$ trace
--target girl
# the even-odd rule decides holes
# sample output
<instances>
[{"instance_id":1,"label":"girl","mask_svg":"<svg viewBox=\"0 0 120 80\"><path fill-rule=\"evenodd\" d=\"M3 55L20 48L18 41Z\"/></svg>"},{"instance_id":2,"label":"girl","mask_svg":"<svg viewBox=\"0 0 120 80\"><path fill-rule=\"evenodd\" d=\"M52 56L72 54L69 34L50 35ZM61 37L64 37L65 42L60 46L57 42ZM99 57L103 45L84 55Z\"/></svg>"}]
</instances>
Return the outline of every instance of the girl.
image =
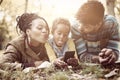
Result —
<instances>
[{"instance_id":1,"label":"girl","mask_svg":"<svg viewBox=\"0 0 120 80\"><path fill-rule=\"evenodd\" d=\"M68 20L63 18L60 18L56 19L53 23L52 27L52 31L51 31L53 36L50 40L49 38L49 43L51 47L48 47L50 48L46 50L50 50L50 49L52 50L48 52L52 53L48 55L51 55L52 58L51 59L56 61L54 62L55 64L56 65L59 67L61 67L69 64L73 65L77 65L78 64L77 59L74 59L77 58L77 54L75 54L75 57L76 58L71 58L66 61L68 61L67 63L63 61L63 59L65 52L70 51L74 51L76 52L75 46L73 40L69 38L68 38L70 31L70 24ZM71 64L71 63L73 59L73 64ZM56 60L54 59L59 58Z\"/></svg>"}]
</instances>

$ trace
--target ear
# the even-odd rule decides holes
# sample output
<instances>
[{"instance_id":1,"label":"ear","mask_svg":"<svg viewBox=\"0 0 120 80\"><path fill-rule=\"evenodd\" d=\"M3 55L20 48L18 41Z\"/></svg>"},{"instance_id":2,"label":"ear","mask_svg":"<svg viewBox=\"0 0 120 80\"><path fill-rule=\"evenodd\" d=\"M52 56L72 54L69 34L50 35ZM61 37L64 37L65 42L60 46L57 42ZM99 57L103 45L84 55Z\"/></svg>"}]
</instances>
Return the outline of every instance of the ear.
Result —
<instances>
[{"instance_id":1,"label":"ear","mask_svg":"<svg viewBox=\"0 0 120 80\"><path fill-rule=\"evenodd\" d=\"M26 29L26 34L29 35L30 33L30 29Z\"/></svg>"}]
</instances>

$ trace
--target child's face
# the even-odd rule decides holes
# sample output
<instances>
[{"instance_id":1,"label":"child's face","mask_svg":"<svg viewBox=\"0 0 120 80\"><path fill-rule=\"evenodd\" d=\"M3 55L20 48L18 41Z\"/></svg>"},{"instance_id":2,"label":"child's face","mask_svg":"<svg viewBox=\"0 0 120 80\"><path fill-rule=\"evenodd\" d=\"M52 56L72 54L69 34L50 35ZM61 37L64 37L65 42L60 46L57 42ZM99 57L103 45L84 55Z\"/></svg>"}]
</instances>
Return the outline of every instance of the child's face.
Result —
<instances>
[{"instance_id":1,"label":"child's face","mask_svg":"<svg viewBox=\"0 0 120 80\"><path fill-rule=\"evenodd\" d=\"M55 42L58 47L62 47L66 42L68 40L68 36L70 31L70 27L66 25L62 24L58 24L56 27L56 28L53 33L53 37Z\"/></svg>"},{"instance_id":2,"label":"child's face","mask_svg":"<svg viewBox=\"0 0 120 80\"><path fill-rule=\"evenodd\" d=\"M84 24L81 25L81 29L79 29L84 31L82 32L89 33L96 33L99 29L101 26L102 22L100 22L100 23L96 25Z\"/></svg>"}]
</instances>

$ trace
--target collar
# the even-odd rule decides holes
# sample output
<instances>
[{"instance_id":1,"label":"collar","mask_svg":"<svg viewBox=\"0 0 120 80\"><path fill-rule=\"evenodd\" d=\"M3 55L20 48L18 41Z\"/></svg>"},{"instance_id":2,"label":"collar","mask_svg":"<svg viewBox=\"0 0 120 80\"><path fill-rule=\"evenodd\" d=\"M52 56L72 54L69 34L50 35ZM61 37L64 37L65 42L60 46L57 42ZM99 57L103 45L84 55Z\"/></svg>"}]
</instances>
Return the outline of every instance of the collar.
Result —
<instances>
[{"instance_id":1,"label":"collar","mask_svg":"<svg viewBox=\"0 0 120 80\"><path fill-rule=\"evenodd\" d=\"M61 50L58 48L53 39L52 37L50 40L49 38L49 42L53 49L57 55L57 57L61 57L58 55L64 55L64 54L68 49L68 48L67 44L66 44L61 47Z\"/></svg>"},{"instance_id":2,"label":"collar","mask_svg":"<svg viewBox=\"0 0 120 80\"><path fill-rule=\"evenodd\" d=\"M26 49L25 50L27 55L34 58L35 60L39 60L39 56L37 56L37 55L29 46L27 41L27 37L25 40L25 47Z\"/></svg>"}]
</instances>

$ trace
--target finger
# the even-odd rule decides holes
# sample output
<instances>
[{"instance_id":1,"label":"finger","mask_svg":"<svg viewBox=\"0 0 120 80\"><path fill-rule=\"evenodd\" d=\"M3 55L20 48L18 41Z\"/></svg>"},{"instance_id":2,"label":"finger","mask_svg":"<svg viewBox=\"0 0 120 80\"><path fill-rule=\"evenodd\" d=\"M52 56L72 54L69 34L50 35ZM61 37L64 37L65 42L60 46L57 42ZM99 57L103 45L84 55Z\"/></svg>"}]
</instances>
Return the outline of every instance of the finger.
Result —
<instances>
[{"instance_id":1,"label":"finger","mask_svg":"<svg viewBox=\"0 0 120 80\"><path fill-rule=\"evenodd\" d=\"M104 53L100 52L99 55L101 57L105 56L104 55Z\"/></svg>"},{"instance_id":2,"label":"finger","mask_svg":"<svg viewBox=\"0 0 120 80\"><path fill-rule=\"evenodd\" d=\"M101 57L99 57L99 62L102 63L103 62L103 58Z\"/></svg>"},{"instance_id":3,"label":"finger","mask_svg":"<svg viewBox=\"0 0 120 80\"><path fill-rule=\"evenodd\" d=\"M99 56L104 57L106 56L104 56L106 51L107 51L107 48L103 48L99 54Z\"/></svg>"},{"instance_id":4,"label":"finger","mask_svg":"<svg viewBox=\"0 0 120 80\"><path fill-rule=\"evenodd\" d=\"M60 61L61 66L62 65L65 65L67 63L63 61Z\"/></svg>"},{"instance_id":5,"label":"finger","mask_svg":"<svg viewBox=\"0 0 120 80\"><path fill-rule=\"evenodd\" d=\"M109 61L108 62L108 63L112 63L114 58L112 56Z\"/></svg>"},{"instance_id":6,"label":"finger","mask_svg":"<svg viewBox=\"0 0 120 80\"><path fill-rule=\"evenodd\" d=\"M63 63L61 60L57 60L56 63L58 64Z\"/></svg>"},{"instance_id":7,"label":"finger","mask_svg":"<svg viewBox=\"0 0 120 80\"><path fill-rule=\"evenodd\" d=\"M100 51L103 53L105 53L107 50L107 48L104 48Z\"/></svg>"},{"instance_id":8,"label":"finger","mask_svg":"<svg viewBox=\"0 0 120 80\"><path fill-rule=\"evenodd\" d=\"M100 63L107 63L109 59L109 57L104 58L100 57L99 58Z\"/></svg>"},{"instance_id":9,"label":"finger","mask_svg":"<svg viewBox=\"0 0 120 80\"><path fill-rule=\"evenodd\" d=\"M108 62L109 63L111 63L115 61L115 55L113 53Z\"/></svg>"},{"instance_id":10,"label":"finger","mask_svg":"<svg viewBox=\"0 0 120 80\"><path fill-rule=\"evenodd\" d=\"M108 55L112 54L113 50L112 52L112 49L107 49L106 53L105 51L105 56L110 56Z\"/></svg>"},{"instance_id":11,"label":"finger","mask_svg":"<svg viewBox=\"0 0 120 80\"><path fill-rule=\"evenodd\" d=\"M112 58L112 54L103 59L103 63L108 64L109 64L110 59Z\"/></svg>"}]
</instances>

